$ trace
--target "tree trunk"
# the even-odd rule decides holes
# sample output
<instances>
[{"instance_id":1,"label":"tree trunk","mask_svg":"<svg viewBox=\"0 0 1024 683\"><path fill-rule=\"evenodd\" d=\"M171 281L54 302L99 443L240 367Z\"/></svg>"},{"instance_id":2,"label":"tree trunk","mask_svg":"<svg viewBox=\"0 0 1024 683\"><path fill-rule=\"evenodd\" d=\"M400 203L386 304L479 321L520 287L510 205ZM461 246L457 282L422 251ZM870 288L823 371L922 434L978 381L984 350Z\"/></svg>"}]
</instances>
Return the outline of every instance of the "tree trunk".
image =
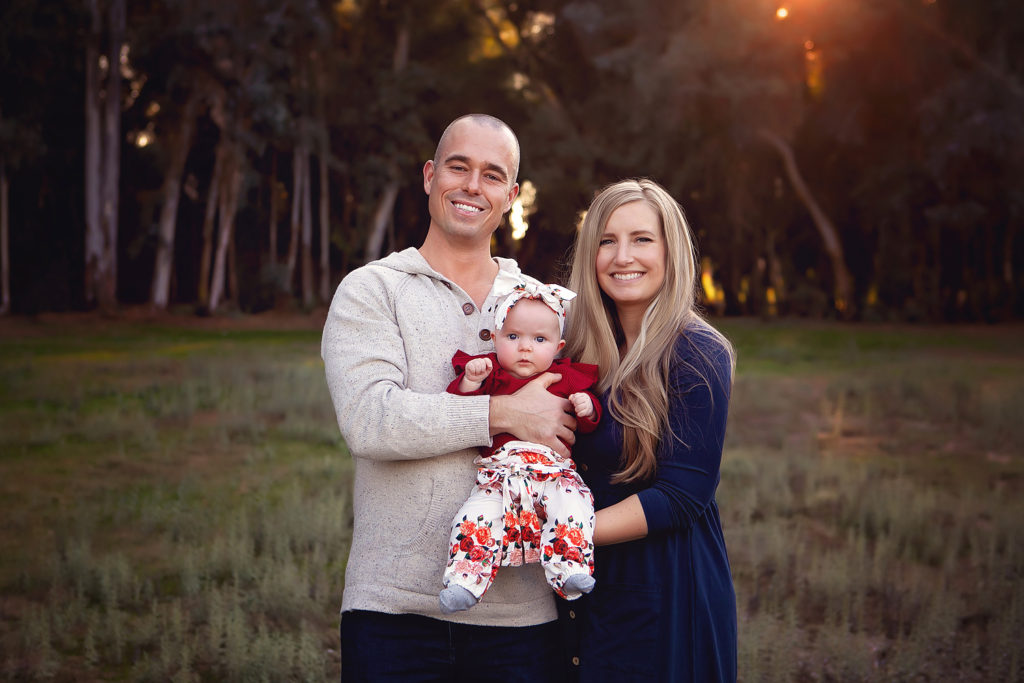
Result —
<instances>
[{"instance_id":1,"label":"tree trunk","mask_svg":"<svg viewBox=\"0 0 1024 683\"><path fill-rule=\"evenodd\" d=\"M831 263L835 282L835 306L844 317L851 317L854 311L853 290L853 279L845 263L843 251L836 228L827 215L818 204L801 174L791 147L780 135L762 128L758 134L776 149L782 158L786 172L795 192L811 215Z\"/></svg>"},{"instance_id":2,"label":"tree trunk","mask_svg":"<svg viewBox=\"0 0 1024 683\"><path fill-rule=\"evenodd\" d=\"M99 50L102 22L97 0L87 0L91 21L86 40L85 89L85 164L84 168L85 238L84 253L85 259L84 298L87 306L96 305L103 254L103 235L101 221L102 166L101 161L102 138L100 104Z\"/></svg>"},{"instance_id":3,"label":"tree trunk","mask_svg":"<svg viewBox=\"0 0 1024 683\"><path fill-rule=\"evenodd\" d=\"M109 13L109 46L108 57L109 63L104 116L103 145L103 165L101 221L105 255L97 295L101 309L111 310L117 306L117 259L119 204L119 188L121 121L121 79L120 62L121 50L124 40L126 19L125 0L110 0Z\"/></svg>"},{"instance_id":4,"label":"tree trunk","mask_svg":"<svg viewBox=\"0 0 1024 683\"><path fill-rule=\"evenodd\" d=\"M302 273L301 277L303 305L307 310L311 308L314 302L312 243L312 214L311 203L310 158L308 146L304 161L304 179L302 197Z\"/></svg>"},{"instance_id":5,"label":"tree trunk","mask_svg":"<svg viewBox=\"0 0 1024 683\"><path fill-rule=\"evenodd\" d=\"M324 121L322 120L321 132L322 136L319 157L320 189L319 205L320 241L320 273L319 296L322 303L330 303L330 268L329 264L330 242L330 203L328 165L327 161L330 147L328 140L328 132Z\"/></svg>"},{"instance_id":6,"label":"tree trunk","mask_svg":"<svg viewBox=\"0 0 1024 683\"><path fill-rule=\"evenodd\" d=\"M201 255L198 289L198 303L201 308L208 309L210 300L209 293L211 260L212 262L214 227L222 189L228 144L223 135L216 148L214 168L212 172L203 225L203 245Z\"/></svg>"},{"instance_id":7,"label":"tree trunk","mask_svg":"<svg viewBox=\"0 0 1024 683\"><path fill-rule=\"evenodd\" d=\"M221 192L218 243L216 252L210 289L210 298L209 309L211 313L215 312L220 304L224 290L228 248L232 239L237 202L242 178L241 160L238 149L233 145L227 152L228 159L225 164L225 182Z\"/></svg>"},{"instance_id":8,"label":"tree trunk","mask_svg":"<svg viewBox=\"0 0 1024 683\"><path fill-rule=\"evenodd\" d=\"M398 181L399 171L396 163L390 162L388 168L389 179L378 201L367 242L365 262L369 262L380 258L385 234L391 218L400 185ZM404 70L408 61L410 37L409 20L407 16L401 25L396 41L393 56L393 72L397 74Z\"/></svg>"},{"instance_id":9,"label":"tree trunk","mask_svg":"<svg viewBox=\"0 0 1024 683\"><path fill-rule=\"evenodd\" d=\"M307 182L306 175L308 168L308 156L304 140L300 140L295 148L293 155L293 177L291 223L290 238L286 266L287 277L286 281L289 294L292 290L301 232L301 215L303 186Z\"/></svg>"},{"instance_id":10,"label":"tree trunk","mask_svg":"<svg viewBox=\"0 0 1024 683\"><path fill-rule=\"evenodd\" d=\"M272 157L270 186L271 190L270 201L269 241L268 254L269 258L268 262L273 268L277 263L277 240L278 216L280 209L280 200L278 190L278 178L277 167L278 157L276 149L272 149L271 152Z\"/></svg>"},{"instance_id":11,"label":"tree trunk","mask_svg":"<svg viewBox=\"0 0 1024 683\"><path fill-rule=\"evenodd\" d=\"M151 293L151 306L160 309L166 309L169 301L170 284L173 262L176 221L180 195L182 178L189 151L192 143L199 100L198 94L194 92L187 102L177 131L170 136L167 142L170 149L171 159L162 189L163 203L159 220L158 240Z\"/></svg>"},{"instance_id":12,"label":"tree trunk","mask_svg":"<svg viewBox=\"0 0 1024 683\"><path fill-rule=\"evenodd\" d=\"M6 171L6 163L4 158L0 155L0 315L4 315L10 312L11 306L9 244L9 182Z\"/></svg>"}]
</instances>

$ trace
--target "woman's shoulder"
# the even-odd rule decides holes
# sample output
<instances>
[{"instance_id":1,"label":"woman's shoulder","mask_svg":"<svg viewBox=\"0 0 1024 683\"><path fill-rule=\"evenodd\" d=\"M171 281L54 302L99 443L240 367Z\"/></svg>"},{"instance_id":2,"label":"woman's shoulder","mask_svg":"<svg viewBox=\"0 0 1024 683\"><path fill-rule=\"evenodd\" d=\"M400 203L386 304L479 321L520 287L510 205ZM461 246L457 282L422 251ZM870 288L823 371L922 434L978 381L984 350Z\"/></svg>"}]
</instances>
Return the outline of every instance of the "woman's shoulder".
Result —
<instances>
[{"instance_id":1,"label":"woman's shoulder","mask_svg":"<svg viewBox=\"0 0 1024 683\"><path fill-rule=\"evenodd\" d=\"M732 373L734 359L732 347L728 340L708 323L702 320L696 320L680 331L675 347L675 364L697 369L702 374L710 370L729 378Z\"/></svg>"}]
</instances>

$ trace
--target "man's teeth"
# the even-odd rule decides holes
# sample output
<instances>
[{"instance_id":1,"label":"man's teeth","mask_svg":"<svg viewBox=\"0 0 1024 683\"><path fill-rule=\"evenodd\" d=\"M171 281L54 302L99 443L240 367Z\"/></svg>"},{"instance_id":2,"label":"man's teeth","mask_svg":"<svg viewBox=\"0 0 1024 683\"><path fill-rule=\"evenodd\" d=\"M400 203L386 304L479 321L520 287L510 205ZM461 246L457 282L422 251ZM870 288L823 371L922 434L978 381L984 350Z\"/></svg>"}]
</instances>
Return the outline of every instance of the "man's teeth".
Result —
<instances>
[{"instance_id":1,"label":"man's teeth","mask_svg":"<svg viewBox=\"0 0 1024 683\"><path fill-rule=\"evenodd\" d=\"M455 208L465 211L477 212L481 212L484 210L478 207L466 204L455 202L454 204Z\"/></svg>"},{"instance_id":2,"label":"man's teeth","mask_svg":"<svg viewBox=\"0 0 1024 683\"><path fill-rule=\"evenodd\" d=\"M619 280L633 280L638 278L642 276L642 273L635 272L633 273L619 273L613 274L612 278Z\"/></svg>"}]
</instances>

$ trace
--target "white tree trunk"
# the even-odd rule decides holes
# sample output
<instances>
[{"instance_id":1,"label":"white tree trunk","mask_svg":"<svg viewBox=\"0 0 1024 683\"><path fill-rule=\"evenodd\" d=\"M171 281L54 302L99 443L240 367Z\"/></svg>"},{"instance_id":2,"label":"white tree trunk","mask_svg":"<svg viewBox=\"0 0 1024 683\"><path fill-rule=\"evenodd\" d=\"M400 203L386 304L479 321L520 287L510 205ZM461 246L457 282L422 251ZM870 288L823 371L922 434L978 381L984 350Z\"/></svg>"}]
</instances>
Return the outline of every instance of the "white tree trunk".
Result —
<instances>
[{"instance_id":1,"label":"white tree trunk","mask_svg":"<svg viewBox=\"0 0 1024 683\"><path fill-rule=\"evenodd\" d=\"M99 306L106 310L113 309L117 303L117 259L119 204L120 141L121 135L121 81L120 58L125 32L125 0L110 0L109 13L109 35L108 58L109 62L103 128L102 189L101 221L104 253L100 269L100 285L97 293Z\"/></svg>"},{"instance_id":2,"label":"white tree trunk","mask_svg":"<svg viewBox=\"0 0 1024 683\"><path fill-rule=\"evenodd\" d=\"M853 279L846 265L842 245L835 226L814 198L813 194L801 174L791 147L780 135L763 128L757 133L776 149L782 158L790 182L798 196L810 214L819 233L832 266L835 283L835 303L838 310L846 317L853 313Z\"/></svg>"},{"instance_id":3,"label":"white tree trunk","mask_svg":"<svg viewBox=\"0 0 1024 683\"><path fill-rule=\"evenodd\" d=\"M225 283L228 249L233 237L234 221L242 178L241 160L237 149L232 149L229 153L231 157L228 163L228 176L221 194L221 199L219 217L219 234L211 284L209 309L211 313L216 311L221 302L225 287Z\"/></svg>"},{"instance_id":4,"label":"white tree trunk","mask_svg":"<svg viewBox=\"0 0 1024 683\"><path fill-rule=\"evenodd\" d=\"M193 94L187 102L177 133L169 137L167 143L170 148L171 160L162 189L163 203L159 220L158 240L151 293L151 303L153 307L166 310L169 300L170 285L173 263L176 222L183 173L194 133L196 112L198 105L198 94Z\"/></svg>"},{"instance_id":5,"label":"white tree trunk","mask_svg":"<svg viewBox=\"0 0 1024 683\"><path fill-rule=\"evenodd\" d=\"M288 289L292 291L301 233L303 187L308 181L306 174L308 170L308 154L304 139L300 139L293 152L293 177L291 223L290 238L286 266Z\"/></svg>"},{"instance_id":6,"label":"white tree trunk","mask_svg":"<svg viewBox=\"0 0 1024 683\"><path fill-rule=\"evenodd\" d=\"M303 306L307 309L312 307L314 299L312 245L312 224L310 155L307 150L304 160L304 179L302 197L302 237L301 241L302 255L302 292Z\"/></svg>"},{"instance_id":7,"label":"white tree trunk","mask_svg":"<svg viewBox=\"0 0 1024 683\"><path fill-rule=\"evenodd\" d=\"M99 286L100 267L103 256L103 236L101 218L102 167L101 162L102 138L100 104L99 46L102 23L97 0L87 0L91 22L86 41L85 88L85 163L84 167L85 237L84 251L85 265L84 297L87 305L91 306L96 303Z\"/></svg>"},{"instance_id":8,"label":"white tree trunk","mask_svg":"<svg viewBox=\"0 0 1024 683\"><path fill-rule=\"evenodd\" d=\"M393 210L400 185L398 181L399 170L393 161L389 166L389 179L378 201L367 242L365 261L369 262L380 258L385 235L391 220ZM408 19L401 26L398 33L393 54L393 63L392 68L394 73L399 73L404 70L408 62L410 39L410 32Z\"/></svg>"},{"instance_id":9,"label":"white tree trunk","mask_svg":"<svg viewBox=\"0 0 1024 683\"><path fill-rule=\"evenodd\" d=\"M9 313L11 308L10 275L9 244L9 181L7 176L5 160L0 156L0 315Z\"/></svg>"},{"instance_id":10,"label":"white tree trunk","mask_svg":"<svg viewBox=\"0 0 1024 683\"><path fill-rule=\"evenodd\" d=\"M380 258L384 239L388 225L391 219L399 188L398 180L392 179L386 185L376 207L371 225L371 230L366 250L366 263ZM393 172L397 173L396 169L392 168Z\"/></svg>"},{"instance_id":11,"label":"white tree trunk","mask_svg":"<svg viewBox=\"0 0 1024 683\"><path fill-rule=\"evenodd\" d=\"M209 305L210 270L212 261L214 228L223 185L228 142L222 137L217 146L215 154L215 162L211 178L204 218L202 233L203 243L201 254L198 288L198 302L200 307L208 309Z\"/></svg>"},{"instance_id":12,"label":"white tree trunk","mask_svg":"<svg viewBox=\"0 0 1024 683\"><path fill-rule=\"evenodd\" d=\"M320 194L319 202L320 206L320 271L319 296L322 303L330 303L330 271L329 260L330 238L330 204L328 167L327 158L330 146L327 141L328 134L326 124L322 128L323 139L319 156Z\"/></svg>"}]
</instances>

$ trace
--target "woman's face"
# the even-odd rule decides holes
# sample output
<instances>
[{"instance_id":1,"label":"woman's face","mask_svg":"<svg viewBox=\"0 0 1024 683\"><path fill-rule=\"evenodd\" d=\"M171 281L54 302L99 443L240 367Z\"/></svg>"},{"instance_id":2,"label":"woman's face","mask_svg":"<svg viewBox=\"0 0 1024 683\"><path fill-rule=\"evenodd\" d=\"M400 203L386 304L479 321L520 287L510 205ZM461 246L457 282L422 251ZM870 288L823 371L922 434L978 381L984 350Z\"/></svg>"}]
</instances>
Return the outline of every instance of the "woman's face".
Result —
<instances>
[{"instance_id":1,"label":"woman's face","mask_svg":"<svg viewBox=\"0 0 1024 683\"><path fill-rule=\"evenodd\" d=\"M665 280L666 266L666 248L664 235L657 213L645 201L635 201L623 205L612 212L600 237L596 260L596 268L598 283L603 292L613 300L619 310L632 308L645 309L661 289Z\"/></svg>"}]
</instances>

